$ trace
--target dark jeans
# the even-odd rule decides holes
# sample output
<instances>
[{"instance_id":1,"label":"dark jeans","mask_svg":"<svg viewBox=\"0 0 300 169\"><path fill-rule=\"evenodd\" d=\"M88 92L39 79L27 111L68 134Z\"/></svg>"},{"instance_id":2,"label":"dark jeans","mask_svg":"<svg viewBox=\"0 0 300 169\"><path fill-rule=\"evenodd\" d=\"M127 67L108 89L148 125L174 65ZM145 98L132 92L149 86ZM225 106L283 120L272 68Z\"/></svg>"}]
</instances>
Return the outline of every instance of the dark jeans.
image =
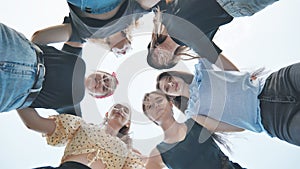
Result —
<instances>
[{"instance_id":1,"label":"dark jeans","mask_svg":"<svg viewBox=\"0 0 300 169\"><path fill-rule=\"evenodd\" d=\"M83 164L76 162L75 162L68 161L63 163L58 167L53 167L49 166L36 168L34 169L91 169L91 168Z\"/></svg>"},{"instance_id":2,"label":"dark jeans","mask_svg":"<svg viewBox=\"0 0 300 169\"><path fill-rule=\"evenodd\" d=\"M277 137L282 140L284 140L292 144L300 146L300 62L281 69L278 71L273 73L267 78L266 83L261 94L259 95L262 120L262 123L265 128L272 137Z\"/></svg>"}]
</instances>

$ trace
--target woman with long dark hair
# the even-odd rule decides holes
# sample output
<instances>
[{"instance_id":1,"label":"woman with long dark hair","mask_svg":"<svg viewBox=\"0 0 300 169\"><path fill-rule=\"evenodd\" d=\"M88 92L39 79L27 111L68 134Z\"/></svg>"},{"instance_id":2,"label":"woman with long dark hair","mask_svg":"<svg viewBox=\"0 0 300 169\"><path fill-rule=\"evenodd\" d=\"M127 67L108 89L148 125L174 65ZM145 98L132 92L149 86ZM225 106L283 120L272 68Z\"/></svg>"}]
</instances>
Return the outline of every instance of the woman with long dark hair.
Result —
<instances>
[{"instance_id":1,"label":"woman with long dark hair","mask_svg":"<svg viewBox=\"0 0 300 169\"><path fill-rule=\"evenodd\" d=\"M300 63L293 64L274 72L266 78L257 76L257 72L253 73L232 71L218 71L206 68L206 65L201 58L199 63L194 66L196 70L195 75L175 71L169 72L165 72L159 75L157 79L157 87L167 94L175 98L173 100L180 110L185 113L188 117L199 116L209 117L228 124L236 128L245 129L256 132L266 132L272 137L276 137L289 143L300 146L300 97Z\"/></svg>"},{"instance_id":2,"label":"woman with long dark hair","mask_svg":"<svg viewBox=\"0 0 300 169\"><path fill-rule=\"evenodd\" d=\"M143 101L143 109L144 113L149 119L162 128L164 135L163 141L154 148L151 153L146 164L146 168L153 169L161 169L166 166L166 167L175 169L180 168L197 169L201 168L226 169L240 169L241 167L239 164L231 162L225 154L224 154L214 140L224 143L214 132L217 131L231 130L226 128L226 124L223 124L216 121L208 123L204 122L202 118L191 118L183 123L177 122L173 116L172 103L165 94L160 91L154 91L149 93L145 94ZM214 125L210 124L214 123Z\"/></svg>"}]
</instances>

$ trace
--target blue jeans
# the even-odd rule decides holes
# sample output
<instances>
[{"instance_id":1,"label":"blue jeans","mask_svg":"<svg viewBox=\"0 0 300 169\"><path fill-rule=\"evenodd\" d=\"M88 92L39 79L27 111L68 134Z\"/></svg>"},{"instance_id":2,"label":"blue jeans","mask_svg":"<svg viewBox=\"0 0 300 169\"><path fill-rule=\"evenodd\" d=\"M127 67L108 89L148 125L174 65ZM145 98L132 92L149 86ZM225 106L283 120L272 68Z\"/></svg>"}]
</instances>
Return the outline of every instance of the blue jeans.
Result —
<instances>
[{"instance_id":1,"label":"blue jeans","mask_svg":"<svg viewBox=\"0 0 300 169\"><path fill-rule=\"evenodd\" d=\"M79 8L83 11L89 13L97 14L101 14L106 13L116 8L122 1L122 0L86 0L85 1L79 0L66 0L73 5L78 7Z\"/></svg>"},{"instance_id":2,"label":"blue jeans","mask_svg":"<svg viewBox=\"0 0 300 169\"><path fill-rule=\"evenodd\" d=\"M34 83L37 70L37 64L36 54L32 43L28 40L20 33L12 29L1 23L0 24L0 93L0 112L4 112L12 110L19 108L23 103L28 95ZM28 107L30 103L27 103L28 104L21 107Z\"/></svg>"},{"instance_id":3,"label":"blue jeans","mask_svg":"<svg viewBox=\"0 0 300 169\"><path fill-rule=\"evenodd\" d=\"M279 0L216 0L224 9L229 14L234 17L252 16L254 14L258 12L263 9L269 5L273 4L275 2Z\"/></svg>"},{"instance_id":4,"label":"blue jeans","mask_svg":"<svg viewBox=\"0 0 300 169\"><path fill-rule=\"evenodd\" d=\"M272 137L277 137L290 143L300 146L300 62L281 69L278 71L271 74L267 79L264 87L260 95L259 94L261 112L262 122L264 127Z\"/></svg>"}]
</instances>

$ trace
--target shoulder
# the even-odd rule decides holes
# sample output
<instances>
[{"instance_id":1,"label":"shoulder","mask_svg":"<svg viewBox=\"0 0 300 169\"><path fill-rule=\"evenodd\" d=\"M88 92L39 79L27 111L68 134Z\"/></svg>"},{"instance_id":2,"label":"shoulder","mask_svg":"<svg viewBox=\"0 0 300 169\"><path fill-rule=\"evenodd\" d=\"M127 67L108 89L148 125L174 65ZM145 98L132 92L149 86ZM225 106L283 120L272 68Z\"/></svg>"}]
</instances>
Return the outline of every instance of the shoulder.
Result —
<instances>
[{"instance_id":1,"label":"shoulder","mask_svg":"<svg viewBox=\"0 0 300 169\"><path fill-rule=\"evenodd\" d=\"M151 152L147 160L146 164L146 168L149 169L155 168L157 169L161 169L165 167L165 165L160 154L160 153L157 148L154 148Z\"/></svg>"}]
</instances>

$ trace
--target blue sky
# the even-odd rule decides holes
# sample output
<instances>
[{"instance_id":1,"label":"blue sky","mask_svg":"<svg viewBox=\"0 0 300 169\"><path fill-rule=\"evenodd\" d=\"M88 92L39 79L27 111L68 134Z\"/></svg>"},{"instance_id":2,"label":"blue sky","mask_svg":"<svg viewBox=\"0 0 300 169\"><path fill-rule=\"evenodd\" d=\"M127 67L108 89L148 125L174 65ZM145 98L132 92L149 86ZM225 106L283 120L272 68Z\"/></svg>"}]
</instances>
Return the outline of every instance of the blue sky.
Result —
<instances>
[{"instance_id":1,"label":"blue sky","mask_svg":"<svg viewBox=\"0 0 300 169\"><path fill-rule=\"evenodd\" d=\"M235 19L231 23L221 27L217 33L214 40L219 47L223 49L223 54L231 60L242 70L252 70L256 68L265 67L273 71L293 63L300 61L300 57L298 53L300 34L300 11L299 13L300 2L296 0L282 0L269 7L251 17L247 17ZM25 127L15 111L0 114L0 129L1 139L0 141L1 153L0 157L1 161L0 167L3 169L24 169L47 165L58 166L63 152L63 148L52 147L47 145L41 134L31 131ZM291 168L299 168L300 148L286 143L277 139L273 139L262 133L243 132L227 136L230 141L233 152L229 155L231 159L250 169L261 169L270 168L274 169ZM36 30L61 23L64 16L68 14L68 9L65 1L60 0L44 1L34 0L20 1L13 0L2 3L0 10L0 22L5 24L23 33L28 39ZM120 68L120 63L125 63L128 58L140 53L144 52L149 36L147 33L141 35L137 30L133 43L134 50L125 58L117 59L107 52L109 59L103 58L99 59L95 56L89 56L96 52L84 51L88 57L93 59L87 59L87 63L101 68L108 71L113 71ZM127 89L130 102L135 109L139 110L143 93L154 89L154 82L155 76L158 72L146 69L140 69L128 83L130 83ZM136 143L136 147L146 154L162 137L160 129L148 122L144 123L136 121L132 129L133 136ZM96 106L100 113L89 108L91 102L89 97L83 101L83 112L90 112L84 114L84 118L88 121L95 123L100 123L104 113L116 98L105 99L100 101L96 101ZM52 111L42 110L41 115L46 116L53 113ZM154 76L153 80L145 82L145 77ZM147 23L142 23L141 28L147 27ZM147 140L149 144L145 145L140 143ZM192 63L188 63L191 70L192 72ZM177 113L176 118L182 118ZM88 47L92 48L95 46L91 45ZM138 94L134 91L139 90ZM94 68L89 68L89 71Z\"/></svg>"}]
</instances>

